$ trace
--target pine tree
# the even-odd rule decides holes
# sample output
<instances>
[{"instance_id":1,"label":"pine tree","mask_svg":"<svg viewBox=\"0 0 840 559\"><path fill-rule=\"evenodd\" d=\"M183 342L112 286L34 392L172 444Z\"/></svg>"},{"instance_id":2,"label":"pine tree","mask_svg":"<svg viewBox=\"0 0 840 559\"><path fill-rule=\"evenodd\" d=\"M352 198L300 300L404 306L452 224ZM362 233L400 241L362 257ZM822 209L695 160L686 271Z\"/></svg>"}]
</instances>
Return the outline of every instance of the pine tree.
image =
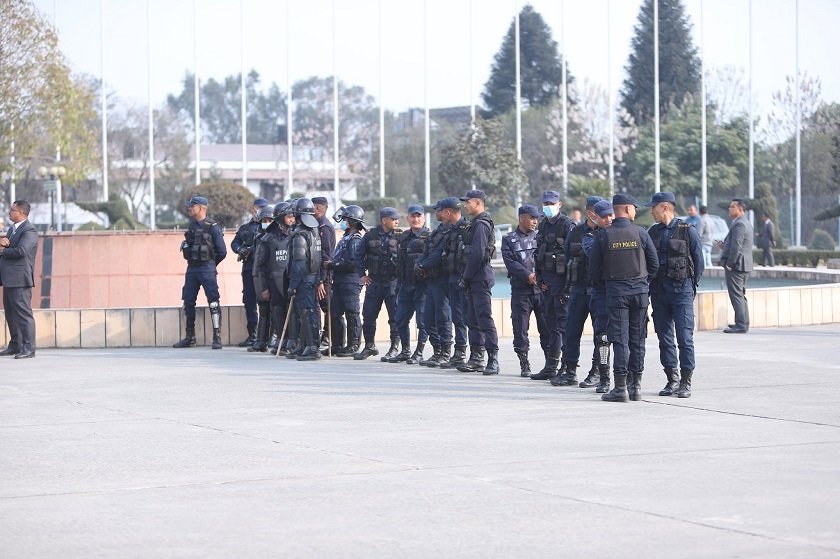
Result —
<instances>
[{"instance_id":1,"label":"pine tree","mask_svg":"<svg viewBox=\"0 0 840 559\"><path fill-rule=\"evenodd\" d=\"M690 35L691 26L685 13L682 0L659 0L659 60L660 114L664 116L670 104L680 108L686 97L700 92L700 61ZM626 67L627 77L624 82L621 94L622 104L640 126L647 123L654 117L654 41L653 0L645 0L640 10L634 36L632 40L632 50Z\"/></svg>"},{"instance_id":2,"label":"pine tree","mask_svg":"<svg viewBox=\"0 0 840 559\"><path fill-rule=\"evenodd\" d=\"M540 14L534 10L532 6L526 5L520 12L520 83L523 106L546 106L555 98L559 96L562 79L562 59L550 28ZM490 117L505 113L515 107L515 22L512 22L494 59L490 76L486 84L482 97L487 108L487 116ZM567 68L567 82L571 84L572 80Z\"/></svg>"}]
</instances>

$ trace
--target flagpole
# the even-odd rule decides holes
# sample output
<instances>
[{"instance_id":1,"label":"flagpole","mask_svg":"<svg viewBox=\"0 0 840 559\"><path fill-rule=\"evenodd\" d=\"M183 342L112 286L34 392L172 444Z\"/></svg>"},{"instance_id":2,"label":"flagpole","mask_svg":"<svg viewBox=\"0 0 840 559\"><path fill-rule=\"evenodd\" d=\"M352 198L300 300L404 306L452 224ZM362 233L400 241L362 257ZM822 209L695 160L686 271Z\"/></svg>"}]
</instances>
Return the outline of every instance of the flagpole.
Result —
<instances>
[{"instance_id":1,"label":"flagpole","mask_svg":"<svg viewBox=\"0 0 840 559\"><path fill-rule=\"evenodd\" d=\"M155 200L154 128L153 117L152 86L152 50L151 43L152 39L151 26L151 11L150 0L146 0L146 15L147 53L147 86L148 108L148 132L149 154L148 166L150 191L150 227L152 230L156 229Z\"/></svg>"},{"instance_id":2,"label":"flagpole","mask_svg":"<svg viewBox=\"0 0 840 559\"><path fill-rule=\"evenodd\" d=\"M107 102L106 91L105 68L105 0L100 0L100 64L101 110L102 114L101 121L102 166L103 188L103 201L107 202L108 198L109 184L107 142L108 142L107 127Z\"/></svg>"}]
</instances>

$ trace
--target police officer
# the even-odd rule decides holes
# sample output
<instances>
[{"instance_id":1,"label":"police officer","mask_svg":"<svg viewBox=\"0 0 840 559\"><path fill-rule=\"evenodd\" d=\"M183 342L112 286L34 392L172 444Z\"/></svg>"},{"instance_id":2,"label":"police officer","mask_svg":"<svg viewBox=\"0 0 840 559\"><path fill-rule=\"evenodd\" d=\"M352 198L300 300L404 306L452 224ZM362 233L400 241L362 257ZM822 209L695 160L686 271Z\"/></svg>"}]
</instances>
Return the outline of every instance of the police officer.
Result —
<instances>
[{"instance_id":1,"label":"police officer","mask_svg":"<svg viewBox=\"0 0 840 559\"><path fill-rule=\"evenodd\" d=\"M466 213L472 217L462 235L463 269L458 287L466 293L467 309L467 320L472 357L465 363L456 367L460 372L480 371L485 375L499 374L498 351L498 341L496 329L492 314L491 290L494 284L494 273L490 262L495 254L495 230L493 221L485 210L486 194L480 190L469 190L462 199ZM487 353L487 365L483 364L485 349Z\"/></svg>"},{"instance_id":2,"label":"police officer","mask_svg":"<svg viewBox=\"0 0 840 559\"><path fill-rule=\"evenodd\" d=\"M541 345L545 352L548 348L548 335L543 312L543 294L537 283L535 268L536 229L540 212L534 205L523 205L518 210L518 227L502 238L502 257L508 272L511 288L511 317L514 337L513 346L520 363L521 377L528 377L531 371L528 357L529 347L529 330L531 313L535 314Z\"/></svg>"},{"instance_id":3,"label":"police officer","mask_svg":"<svg viewBox=\"0 0 840 559\"><path fill-rule=\"evenodd\" d=\"M188 262L182 294L186 323L186 336L172 346L176 348L192 347L196 345L195 329L196 303L199 287L203 288L209 304L213 332L212 349L221 349L221 311L216 266L223 261L227 254L221 227L213 220L206 217L209 204L208 198L201 196L194 196L186 204L186 212L191 222L181 246L182 254Z\"/></svg>"},{"instance_id":4,"label":"police officer","mask_svg":"<svg viewBox=\"0 0 840 559\"><path fill-rule=\"evenodd\" d=\"M461 205L444 212L450 225L444 253L444 268L448 276L448 297L450 317L454 331L454 338L455 348L451 357L438 365L442 369L456 368L463 365L467 362L467 346L469 342L468 336L466 291L459 286L464 268L463 241L463 234L470 223L462 216ZM452 197L454 200L460 203L460 199ZM436 366L431 362L429 366Z\"/></svg>"},{"instance_id":5,"label":"police officer","mask_svg":"<svg viewBox=\"0 0 840 559\"><path fill-rule=\"evenodd\" d=\"M274 208L270 206L263 206L255 216L260 230L255 234L251 242L252 246L249 257L252 261L252 288L256 294L258 310L258 320L254 343L247 347L249 352L266 352L268 337L271 324L270 312L271 308L270 303L269 276L267 251L263 241L274 221Z\"/></svg>"},{"instance_id":6,"label":"police officer","mask_svg":"<svg viewBox=\"0 0 840 559\"><path fill-rule=\"evenodd\" d=\"M425 214L423 206L416 204L408 206L407 216L409 227L397 237L398 244L397 265L398 291L396 307L396 323L402 349L400 353L387 359L383 355L382 360L394 363L407 361L413 355L418 362L429 338L424 318L426 291L425 280L416 276L414 269L416 261L423 253L430 234L429 230L425 225ZM416 321L418 332L417 344L413 354L410 348L410 336L409 323L412 316L416 316Z\"/></svg>"},{"instance_id":7,"label":"police officer","mask_svg":"<svg viewBox=\"0 0 840 559\"><path fill-rule=\"evenodd\" d=\"M599 381L595 393L607 393L610 389L610 345L608 337L608 331L609 311L607 305L605 282L601 279L594 279L590 272L587 293L589 300L589 306L591 314L595 345L595 351L598 361L598 371ZM603 200L595 204L588 216L597 226L596 232L610 227L614 217L614 211L611 201ZM595 242L595 235L585 234L582 240L584 254L588 265L591 260L592 248ZM584 388L589 386L583 380L579 386Z\"/></svg>"},{"instance_id":8,"label":"police officer","mask_svg":"<svg viewBox=\"0 0 840 559\"><path fill-rule=\"evenodd\" d=\"M309 198L300 198L296 201L294 212L297 222L293 229L290 243L291 251L288 297L294 297L294 307L299 319L300 329L300 346L302 350L297 357L297 361L308 361L320 359L321 355L319 347L320 321L320 313L316 301L316 291L323 281L323 272L320 236L318 232L318 222L314 216L314 206Z\"/></svg>"},{"instance_id":9,"label":"police officer","mask_svg":"<svg viewBox=\"0 0 840 559\"><path fill-rule=\"evenodd\" d=\"M581 338L586 320L592 313L590 296L586 293L590 284L588 259L583 249L583 237L593 236L597 226L594 220L595 216L592 208L603 199L597 196L591 196L586 199L587 218L580 224L575 226L566 239L565 249L566 265L566 288L563 295L568 297L566 304L567 318L563 343L561 367L562 372L550 379L552 386L569 386L578 385L576 374L581 351ZM597 386L599 377L599 365L598 343L596 337L595 348L596 352L592 360L592 366L587 376L578 386L585 388Z\"/></svg>"},{"instance_id":10,"label":"police officer","mask_svg":"<svg viewBox=\"0 0 840 559\"><path fill-rule=\"evenodd\" d=\"M452 216L457 215L460 219L460 201L455 197L449 197L438 201L433 207L438 225L431 233L425 245L423 253L415 262L415 275L426 282L426 297L424 313L424 323L430 327L433 354L428 360L418 359L419 364L431 367L439 367L450 360L452 348L452 318L449 295L449 274L446 270L446 255ZM413 356L406 363L413 364Z\"/></svg>"},{"instance_id":11,"label":"police officer","mask_svg":"<svg viewBox=\"0 0 840 559\"><path fill-rule=\"evenodd\" d=\"M318 229L322 247L322 258L325 264L333 255L336 245L336 236L335 227L326 214L328 207L328 200L324 197L313 197L312 201L315 209L315 216L319 224ZM316 293L321 311L324 315L324 326L320 341L321 349L327 349L329 342L329 329L326 325L330 319L328 315L328 302L331 296L331 272L326 269L325 280ZM331 324L331 328L337 328L344 332L344 323L340 325ZM344 340L339 340L338 345L342 344Z\"/></svg>"},{"instance_id":12,"label":"police officer","mask_svg":"<svg viewBox=\"0 0 840 559\"><path fill-rule=\"evenodd\" d=\"M361 333L360 302L361 285L360 279L364 274L363 259L363 238L362 233L365 229L363 208L355 205L339 208L333 217L344 231L342 238L338 241L331 260L327 262L327 268L332 274L333 282L331 308L333 326L332 355L339 357L351 357L359 351ZM342 324L346 324L347 346L339 346L344 333L339 331Z\"/></svg>"},{"instance_id":13,"label":"police officer","mask_svg":"<svg viewBox=\"0 0 840 559\"><path fill-rule=\"evenodd\" d=\"M391 345L385 357L395 357L399 351L399 337L396 327L396 274L397 238L400 213L393 207L384 207L379 212L380 224L366 232L363 238L362 254L367 275L363 275L360 281L366 287L365 298L363 305L363 332L366 346L360 352L354 355L354 359L363 360L379 354L375 343L376 321L384 303L387 310Z\"/></svg>"},{"instance_id":14,"label":"police officer","mask_svg":"<svg viewBox=\"0 0 840 559\"><path fill-rule=\"evenodd\" d=\"M242 268L241 273L243 285L242 298L246 316L246 324L248 335L246 339L239 343L239 347L247 347L253 345L256 339L255 331L258 322L257 305L257 296L254 290L253 270L255 242L255 238L260 229L258 213L269 204L264 198L258 198L253 201L251 212L253 218L239 227L230 245L233 252L238 255L237 261L242 262Z\"/></svg>"},{"instance_id":15,"label":"police officer","mask_svg":"<svg viewBox=\"0 0 840 559\"><path fill-rule=\"evenodd\" d=\"M633 223L638 205L634 198L625 194L615 194L612 202L615 213L615 219L609 228L598 231L596 241L592 247L590 271L594 279L603 279L606 284L607 303L609 310L608 337L614 348L614 388L601 398L606 401L621 402L640 400L641 381L644 364L649 282L657 273L659 265L656 249L646 230Z\"/></svg>"},{"instance_id":16,"label":"police officer","mask_svg":"<svg viewBox=\"0 0 840 559\"><path fill-rule=\"evenodd\" d=\"M545 293L545 314L549 335L549 349L545 356L545 366L537 373L529 376L535 380L545 380L555 376L559 365L566 320L566 307L563 295L565 284L565 241L574 224L561 210L562 204L559 193L555 191L545 191L543 195L543 213L545 217L538 225L537 236L536 270L539 284Z\"/></svg>"},{"instance_id":17,"label":"police officer","mask_svg":"<svg viewBox=\"0 0 840 559\"><path fill-rule=\"evenodd\" d=\"M667 383L659 396L691 397L691 380L695 365L695 357L693 337L694 323L694 299L699 281L704 269L702 245L697 229L685 221L675 218L675 195L670 192L660 192L655 194L646 206L651 208L651 214L656 222L648 231L658 252L659 270L650 286L650 294L654 327L659 340L660 360L667 378ZM679 360L676 349L677 344L679 348ZM679 361L679 374L676 368Z\"/></svg>"}]
</instances>

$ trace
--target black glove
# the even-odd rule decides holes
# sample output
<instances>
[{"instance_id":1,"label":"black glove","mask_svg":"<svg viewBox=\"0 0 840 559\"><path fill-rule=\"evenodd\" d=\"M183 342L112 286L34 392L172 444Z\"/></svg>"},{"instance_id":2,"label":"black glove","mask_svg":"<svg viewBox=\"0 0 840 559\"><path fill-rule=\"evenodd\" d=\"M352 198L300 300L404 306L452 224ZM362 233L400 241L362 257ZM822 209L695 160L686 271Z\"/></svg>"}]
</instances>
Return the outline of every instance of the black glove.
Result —
<instances>
[{"instance_id":1,"label":"black glove","mask_svg":"<svg viewBox=\"0 0 840 559\"><path fill-rule=\"evenodd\" d=\"M290 288L287 291L287 297L290 298L296 295L296 289Z\"/></svg>"}]
</instances>

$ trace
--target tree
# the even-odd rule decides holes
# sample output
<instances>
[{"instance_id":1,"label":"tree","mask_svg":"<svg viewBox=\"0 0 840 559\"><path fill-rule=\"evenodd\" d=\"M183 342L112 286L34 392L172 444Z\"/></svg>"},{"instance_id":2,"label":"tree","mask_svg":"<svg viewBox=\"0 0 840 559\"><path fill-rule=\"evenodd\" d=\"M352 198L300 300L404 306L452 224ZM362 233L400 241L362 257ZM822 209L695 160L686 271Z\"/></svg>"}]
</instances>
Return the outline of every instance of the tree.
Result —
<instances>
[{"instance_id":1,"label":"tree","mask_svg":"<svg viewBox=\"0 0 840 559\"><path fill-rule=\"evenodd\" d=\"M210 78L201 85L200 94L201 140L209 143L241 143L241 74L227 76L220 81ZM253 69L247 74L245 84L247 121L246 132L250 144L275 144L286 138L279 138L280 125L286 123L286 96L274 82L264 91L259 89L260 79L259 73ZM167 104L183 119L185 124L193 133L195 113L194 85L195 77L193 73L187 72L183 80L183 90L176 96L171 94L167 98Z\"/></svg>"},{"instance_id":2,"label":"tree","mask_svg":"<svg viewBox=\"0 0 840 559\"><path fill-rule=\"evenodd\" d=\"M681 0L657 0L659 4L659 65L660 111L663 116L672 108L680 108L687 96L694 95L700 91L699 57L690 37L690 26ZM644 0L639 13L626 70L627 74L621 93L621 103L640 126L648 123L654 116L654 41L653 0Z\"/></svg>"},{"instance_id":3,"label":"tree","mask_svg":"<svg viewBox=\"0 0 840 559\"><path fill-rule=\"evenodd\" d=\"M183 194L184 200L200 195L208 198L210 203L207 214L224 228L234 228L239 226L252 207L253 195L245 186L228 182L211 182L187 187ZM186 215L182 202L179 207L181 212Z\"/></svg>"},{"instance_id":4,"label":"tree","mask_svg":"<svg viewBox=\"0 0 840 559\"><path fill-rule=\"evenodd\" d=\"M440 151L441 160L438 169L439 183L444 192L459 192L474 188L484 190L488 197L489 203L499 206L507 206L519 194L527 191L527 180L522 163L518 160L514 149L506 146L504 126L499 122L492 120L477 119L474 126L463 134L455 144L442 147Z\"/></svg>"},{"instance_id":5,"label":"tree","mask_svg":"<svg viewBox=\"0 0 840 559\"><path fill-rule=\"evenodd\" d=\"M24 196L35 183L29 184L27 177L35 179L32 169L53 161L57 147L61 152L63 165L68 171L63 181L69 185L86 177L97 158L95 113L93 109L95 90L90 82L72 74L58 47L58 40L49 23L40 15L32 4L24 0L4 0L0 5L0 142L4 151L14 140L16 172L25 179L19 183ZM0 171L10 170L11 164L10 158L2 157L0 161Z\"/></svg>"},{"instance_id":6,"label":"tree","mask_svg":"<svg viewBox=\"0 0 840 559\"><path fill-rule=\"evenodd\" d=\"M520 12L520 88L523 106L544 106L560 95L560 87L562 80L562 59L550 28L540 14L527 4ZM487 116L494 116L502 114L515 108L515 22L512 22L491 67L491 73L482 96L488 111ZM567 70L567 83L571 83L573 78Z\"/></svg>"}]
</instances>

